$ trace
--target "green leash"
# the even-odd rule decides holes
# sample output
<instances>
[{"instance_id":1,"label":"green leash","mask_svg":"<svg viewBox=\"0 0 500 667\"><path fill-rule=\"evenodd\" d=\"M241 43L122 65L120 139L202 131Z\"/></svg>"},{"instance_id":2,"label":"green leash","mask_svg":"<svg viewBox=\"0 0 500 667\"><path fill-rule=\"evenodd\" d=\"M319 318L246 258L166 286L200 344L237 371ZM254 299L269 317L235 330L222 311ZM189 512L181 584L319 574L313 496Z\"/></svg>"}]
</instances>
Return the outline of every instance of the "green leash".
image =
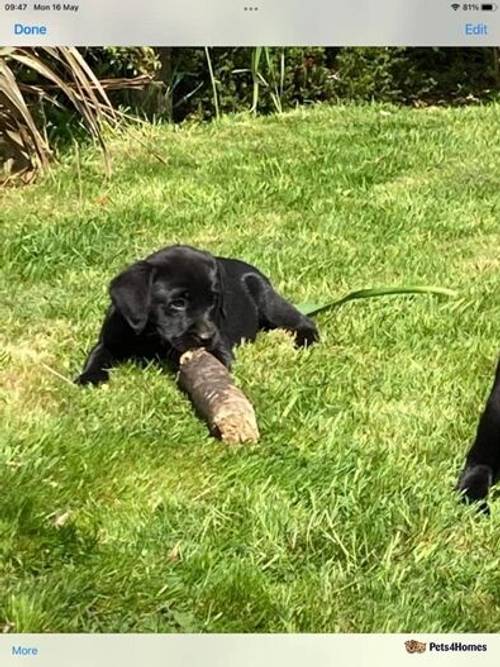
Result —
<instances>
[{"instance_id":1,"label":"green leash","mask_svg":"<svg viewBox=\"0 0 500 667\"><path fill-rule=\"evenodd\" d=\"M393 287L371 288L355 291L348 294L340 299L328 303L322 304L306 303L295 306L303 315L310 316L338 307L350 301L361 299L370 298L393 295L422 294L428 294L444 296L451 298L456 298L457 293L450 289L431 286L410 286L408 287Z\"/></svg>"}]
</instances>

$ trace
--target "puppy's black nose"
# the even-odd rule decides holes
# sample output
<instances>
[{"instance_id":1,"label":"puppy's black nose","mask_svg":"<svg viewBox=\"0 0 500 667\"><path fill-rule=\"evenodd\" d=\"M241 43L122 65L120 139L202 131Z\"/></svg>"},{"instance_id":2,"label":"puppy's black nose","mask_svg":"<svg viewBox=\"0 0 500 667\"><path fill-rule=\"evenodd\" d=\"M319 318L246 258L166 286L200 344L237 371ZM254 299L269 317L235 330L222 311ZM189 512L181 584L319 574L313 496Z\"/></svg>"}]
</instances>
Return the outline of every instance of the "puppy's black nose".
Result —
<instances>
[{"instance_id":1,"label":"puppy's black nose","mask_svg":"<svg viewBox=\"0 0 500 667\"><path fill-rule=\"evenodd\" d=\"M196 326L195 331L196 336L203 342L207 342L211 341L214 337L216 333L215 327L208 324L201 324Z\"/></svg>"}]
</instances>

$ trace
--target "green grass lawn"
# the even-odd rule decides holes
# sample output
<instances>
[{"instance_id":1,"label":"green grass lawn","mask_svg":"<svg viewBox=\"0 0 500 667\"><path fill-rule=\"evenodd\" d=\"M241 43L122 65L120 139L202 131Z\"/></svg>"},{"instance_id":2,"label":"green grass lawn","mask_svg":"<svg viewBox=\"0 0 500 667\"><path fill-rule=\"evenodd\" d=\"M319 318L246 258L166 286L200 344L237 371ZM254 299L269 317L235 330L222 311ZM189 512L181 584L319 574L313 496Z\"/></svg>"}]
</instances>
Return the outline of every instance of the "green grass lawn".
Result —
<instances>
[{"instance_id":1,"label":"green grass lawn","mask_svg":"<svg viewBox=\"0 0 500 667\"><path fill-rule=\"evenodd\" d=\"M322 108L263 119L237 118L204 127L128 129L112 140L113 175L106 180L100 153L89 148L65 157L61 165L37 185L1 193L1 275L0 626L15 631L261 632L498 631L500 620L500 504L493 502L491 519L482 519L458 503L452 489L490 386L500 340L499 108L404 110L377 106ZM430 296L392 297L352 303L318 317L323 341L313 349L297 352L283 333L264 334L238 350L235 377L255 404L262 433L259 445L232 449L210 438L171 376L130 366L117 369L106 389L80 389L63 380L75 376L96 336L107 299L107 283L126 263L176 241L256 263L293 302L322 302L351 290L379 285L434 284L457 289L458 300Z\"/></svg>"}]
</instances>

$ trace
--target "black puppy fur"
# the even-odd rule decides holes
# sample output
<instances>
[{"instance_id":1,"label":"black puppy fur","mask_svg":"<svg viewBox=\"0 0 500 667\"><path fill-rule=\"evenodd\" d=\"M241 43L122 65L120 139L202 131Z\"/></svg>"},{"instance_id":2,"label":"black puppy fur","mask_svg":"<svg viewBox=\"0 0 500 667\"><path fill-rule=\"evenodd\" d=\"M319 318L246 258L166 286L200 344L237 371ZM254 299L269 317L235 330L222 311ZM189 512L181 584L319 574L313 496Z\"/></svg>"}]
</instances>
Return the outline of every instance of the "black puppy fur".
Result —
<instances>
[{"instance_id":1,"label":"black puppy fur","mask_svg":"<svg viewBox=\"0 0 500 667\"><path fill-rule=\"evenodd\" d=\"M188 246L172 246L161 250L134 264L113 279L110 285L111 304L107 311L97 344L90 352L82 372L75 380L78 384L98 384L108 380L110 368L127 360L168 362L175 370L182 354L189 349L203 346L229 368L233 358L232 348L244 340L254 340L258 331L281 328L294 332L297 346L311 345L319 339L315 323L303 315L274 290L269 280L256 268L239 260L217 257Z\"/></svg>"},{"instance_id":2,"label":"black puppy fur","mask_svg":"<svg viewBox=\"0 0 500 667\"><path fill-rule=\"evenodd\" d=\"M457 485L457 490L462 493L465 502L478 502L478 508L485 513L490 512L485 501L491 486L497 482L500 476L500 361L496 370L494 382L484 410L481 416L473 445L467 455L464 469L461 473Z\"/></svg>"}]
</instances>

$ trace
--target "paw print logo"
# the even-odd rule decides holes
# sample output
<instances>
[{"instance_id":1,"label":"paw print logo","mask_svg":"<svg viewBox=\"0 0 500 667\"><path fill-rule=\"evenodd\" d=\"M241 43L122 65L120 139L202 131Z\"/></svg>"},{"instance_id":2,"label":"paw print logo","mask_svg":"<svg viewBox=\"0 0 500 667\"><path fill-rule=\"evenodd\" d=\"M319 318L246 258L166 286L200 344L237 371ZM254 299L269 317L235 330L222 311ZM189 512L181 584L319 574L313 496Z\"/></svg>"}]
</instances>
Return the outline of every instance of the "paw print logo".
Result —
<instances>
[{"instance_id":1,"label":"paw print logo","mask_svg":"<svg viewBox=\"0 0 500 667\"><path fill-rule=\"evenodd\" d=\"M404 642L405 646L407 652L411 654L416 653L424 653L427 646L425 642L420 642L416 640L409 640Z\"/></svg>"}]
</instances>

